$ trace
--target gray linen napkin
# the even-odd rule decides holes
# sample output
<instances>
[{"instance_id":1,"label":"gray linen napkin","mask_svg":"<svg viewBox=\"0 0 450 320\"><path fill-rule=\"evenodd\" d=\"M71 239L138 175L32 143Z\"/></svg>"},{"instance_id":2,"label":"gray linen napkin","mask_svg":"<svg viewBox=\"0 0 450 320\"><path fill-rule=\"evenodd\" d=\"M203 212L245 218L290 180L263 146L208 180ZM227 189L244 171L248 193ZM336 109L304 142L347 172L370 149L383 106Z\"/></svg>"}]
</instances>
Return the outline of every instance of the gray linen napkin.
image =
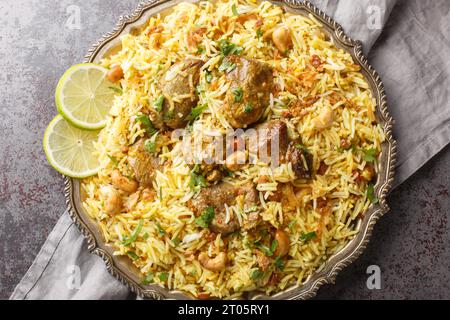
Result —
<instances>
[{"instance_id":1,"label":"gray linen napkin","mask_svg":"<svg viewBox=\"0 0 450 320\"><path fill-rule=\"evenodd\" d=\"M402 0L363 0L359 1L343 0L338 1L316 0L313 3L341 23L348 35L363 42L365 51L370 53L371 61L382 77L386 86L390 105L390 111L396 120L395 135L398 141L398 164L396 186L404 181L450 141L449 119L450 111L449 94L447 82L450 74L450 63L447 58L450 54L449 36L450 32L450 3L445 0L431 2ZM108 274L102 260L98 257L88 253L85 241L65 212L48 238L34 262L13 293L10 299L119 299L136 298L127 288ZM372 50L372 46L380 35L384 27L384 32ZM390 13L396 3L392 16Z\"/></svg>"}]
</instances>

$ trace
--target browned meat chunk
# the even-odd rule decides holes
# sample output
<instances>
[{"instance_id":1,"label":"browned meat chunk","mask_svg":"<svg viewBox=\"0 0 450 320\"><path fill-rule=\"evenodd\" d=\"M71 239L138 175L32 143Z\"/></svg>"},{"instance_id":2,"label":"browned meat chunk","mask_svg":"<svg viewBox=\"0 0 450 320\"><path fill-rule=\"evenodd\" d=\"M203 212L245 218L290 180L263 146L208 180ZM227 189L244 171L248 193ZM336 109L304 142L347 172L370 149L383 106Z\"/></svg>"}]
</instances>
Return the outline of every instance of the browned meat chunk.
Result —
<instances>
[{"instance_id":1,"label":"browned meat chunk","mask_svg":"<svg viewBox=\"0 0 450 320\"><path fill-rule=\"evenodd\" d=\"M299 142L295 141L289 142L287 127L285 123L279 120L274 120L257 127L257 133L258 137L257 150L252 150L253 153L258 155L259 159L267 163L271 162L273 164L291 162L292 166L297 178L311 178L312 166L312 155L303 148ZM276 157L276 150L278 150L278 160Z\"/></svg>"},{"instance_id":2,"label":"browned meat chunk","mask_svg":"<svg viewBox=\"0 0 450 320\"><path fill-rule=\"evenodd\" d=\"M141 139L133 145L130 149L129 154L129 158L128 162L133 169L137 181L143 186L152 186L152 181L154 177L155 170L161 169L160 159L156 156L146 151L144 147L144 139Z\"/></svg>"},{"instance_id":3,"label":"browned meat chunk","mask_svg":"<svg viewBox=\"0 0 450 320\"><path fill-rule=\"evenodd\" d=\"M248 59L237 56L230 56L226 58L231 62L237 66L227 74L227 79L231 81L230 89L229 87L226 98L227 103L225 112L230 123L234 128L242 128L258 121L261 117L265 109L269 104L270 100L270 94L273 84L273 73L272 69L269 65L256 60Z\"/></svg>"},{"instance_id":4,"label":"browned meat chunk","mask_svg":"<svg viewBox=\"0 0 450 320\"><path fill-rule=\"evenodd\" d=\"M172 129L181 128L186 125L188 116L191 112L192 108L196 106L198 101L198 97L196 93L196 88L198 84L200 76L200 69L204 63L201 59L187 59L176 63L169 68L161 80L160 87L165 98L163 104L161 113L156 116L154 114L152 120L159 129L164 125Z\"/></svg>"},{"instance_id":5,"label":"browned meat chunk","mask_svg":"<svg viewBox=\"0 0 450 320\"><path fill-rule=\"evenodd\" d=\"M255 250L257 262L260 269L264 272L266 272L269 268L271 266L272 262L264 253L259 250Z\"/></svg>"},{"instance_id":6,"label":"browned meat chunk","mask_svg":"<svg viewBox=\"0 0 450 320\"><path fill-rule=\"evenodd\" d=\"M223 182L216 185L214 185L208 188L203 188L197 197L191 200L191 206L196 213L201 213L209 206L214 207L215 215L209 226L211 231L217 233L221 233L225 235L229 234L239 229L239 224L235 216L231 217L227 224L226 219L226 213L225 204L229 206L235 205L236 197L241 194L245 194L245 206L248 207L256 205L258 199L257 192L252 183L241 187L236 187L227 183Z\"/></svg>"},{"instance_id":7,"label":"browned meat chunk","mask_svg":"<svg viewBox=\"0 0 450 320\"><path fill-rule=\"evenodd\" d=\"M284 162L286 153L288 148L288 136L287 127L285 123L279 120L275 120L262 124L257 127L258 141L257 148L258 146L258 155L261 160L268 163L272 158L272 151L276 152L278 150L279 159L274 159L281 163Z\"/></svg>"},{"instance_id":8,"label":"browned meat chunk","mask_svg":"<svg viewBox=\"0 0 450 320\"><path fill-rule=\"evenodd\" d=\"M287 161L292 163L292 168L297 178L307 179L311 178L313 158L311 154L303 148L300 147L292 141L289 145L287 155L286 154Z\"/></svg>"}]
</instances>

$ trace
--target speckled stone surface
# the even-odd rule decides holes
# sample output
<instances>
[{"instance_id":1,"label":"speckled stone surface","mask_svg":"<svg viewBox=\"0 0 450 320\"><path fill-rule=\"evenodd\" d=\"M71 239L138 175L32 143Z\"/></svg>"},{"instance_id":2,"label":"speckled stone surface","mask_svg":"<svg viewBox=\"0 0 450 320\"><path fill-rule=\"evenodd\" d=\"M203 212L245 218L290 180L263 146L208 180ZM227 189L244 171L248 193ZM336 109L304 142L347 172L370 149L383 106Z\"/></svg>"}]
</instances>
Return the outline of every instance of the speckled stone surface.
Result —
<instances>
[{"instance_id":1,"label":"speckled stone surface","mask_svg":"<svg viewBox=\"0 0 450 320\"><path fill-rule=\"evenodd\" d=\"M43 134L48 123L56 114L53 96L57 81L67 67L81 61L89 46L104 33L110 30L120 15L128 13L138 4L139 0L92 0L88 1L74 0L1 0L0 5L0 142L0 298L8 298L14 288L33 261L45 239L64 210L63 180L47 163L41 145ZM405 183L392 193L389 200L392 209L376 226L371 243L361 257L338 276L336 284L324 286L320 291L317 298L359 299L406 298L410 299L429 298L435 299L450 298L450 241L449 222L450 150L448 147ZM381 290L369 290L366 286L367 275L366 270L369 265L378 265L381 269ZM77 9L80 13L80 29L67 27L78 21L69 19Z\"/></svg>"}]
</instances>

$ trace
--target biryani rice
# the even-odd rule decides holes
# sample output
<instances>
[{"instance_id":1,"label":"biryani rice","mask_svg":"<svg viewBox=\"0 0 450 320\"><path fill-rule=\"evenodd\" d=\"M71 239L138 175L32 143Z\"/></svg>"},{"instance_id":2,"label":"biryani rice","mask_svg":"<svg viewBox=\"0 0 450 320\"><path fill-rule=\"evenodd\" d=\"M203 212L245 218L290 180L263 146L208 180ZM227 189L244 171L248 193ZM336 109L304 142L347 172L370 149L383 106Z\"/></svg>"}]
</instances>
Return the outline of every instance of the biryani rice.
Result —
<instances>
[{"instance_id":1,"label":"biryani rice","mask_svg":"<svg viewBox=\"0 0 450 320\"><path fill-rule=\"evenodd\" d=\"M375 101L363 76L349 54L337 48L322 30L322 24L311 16L307 17L285 13L281 8L270 3L247 0L230 0L216 2L180 3L165 16L160 15L150 18L146 27L139 35L123 35L121 52L101 62L106 67L120 63L124 72L123 93L115 98L107 124L95 145L102 168L97 176L83 180L82 187L86 194L83 207L97 223L105 241L114 245L117 255L131 255L134 263L144 276L152 273L154 282L169 289L181 290L196 296L200 294L221 298L239 298L246 292L258 290L270 295L294 284L301 284L332 255L344 247L358 231L358 221L370 205L367 195L367 182L356 181L355 171L364 170L366 163L362 149L373 148L379 152L384 138L383 130L375 121ZM144 200L142 187L134 194L121 194L125 209L120 214L111 216L105 213L101 187L111 185L111 172L117 168L125 175L134 176L128 165L126 148L145 135L145 130L136 119L137 115L150 106L161 93L158 84L159 79L174 62L189 58L201 58L206 62L201 69L211 71L221 62L217 42L213 37L216 29L224 31L222 37L243 48L243 56L266 62L275 69L274 80L279 90L264 113L268 120L281 118L287 123L291 137L301 136L303 144L313 156L315 171L323 163L328 167L325 175L315 175L309 180L296 180L291 166L284 164L275 169L263 163L248 166L225 180L238 185L251 181L256 182L262 209L261 218L277 228L282 227L289 228L290 248L278 283L269 282L272 272L265 273L262 279L252 279L253 272L258 269L256 256L248 246L247 231L241 230L226 241L219 235L212 242L205 239L206 231L195 224L195 216L185 203L196 194L189 187L189 168L181 154L181 143L166 142L159 156L169 164L156 174L153 184L153 200ZM224 75L213 82L207 85L202 71L200 103L208 106L196 122L206 128L225 132L232 127L220 110L228 85ZM261 36L279 25L285 25L290 29L294 47L284 56L275 50L272 42ZM285 181L304 191L297 195L295 209L289 211L279 202L269 201L270 195ZM212 272L202 267L194 254L199 251L207 252L211 255L226 251L228 258L227 268L219 272ZM334 121L331 127L319 131L314 129L314 119L325 106L334 111ZM318 100L304 108L300 117L283 117L293 98L305 101L315 96ZM263 22L258 32L252 19L239 24L232 8L237 9L239 15L257 13ZM189 34L197 25L207 28L196 49L189 45ZM324 197L332 201L331 214L325 217L319 211L317 202ZM134 242L124 246L123 241L132 234L141 223L142 229ZM323 62L323 72L318 72L310 66L313 55ZM248 215L235 207L228 207L241 223ZM343 150L340 143L343 138L356 142L352 149ZM302 241L302 236L313 231L317 232L317 239ZM330 104L332 94L339 94L343 99ZM260 182L260 177L268 177L268 181ZM152 32L159 26L161 33Z\"/></svg>"}]
</instances>

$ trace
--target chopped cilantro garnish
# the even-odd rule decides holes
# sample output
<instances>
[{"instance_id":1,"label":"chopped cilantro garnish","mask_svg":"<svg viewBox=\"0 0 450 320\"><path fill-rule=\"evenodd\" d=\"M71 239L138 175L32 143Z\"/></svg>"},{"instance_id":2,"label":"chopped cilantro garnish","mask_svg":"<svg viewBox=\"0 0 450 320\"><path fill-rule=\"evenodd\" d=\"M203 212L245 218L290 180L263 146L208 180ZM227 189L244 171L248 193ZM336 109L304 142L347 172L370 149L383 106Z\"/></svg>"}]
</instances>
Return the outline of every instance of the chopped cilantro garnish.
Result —
<instances>
[{"instance_id":1,"label":"chopped cilantro garnish","mask_svg":"<svg viewBox=\"0 0 450 320\"><path fill-rule=\"evenodd\" d=\"M161 226L159 222L155 225L157 226L159 236L162 237L166 234L166 232Z\"/></svg>"},{"instance_id":2,"label":"chopped cilantro garnish","mask_svg":"<svg viewBox=\"0 0 450 320\"><path fill-rule=\"evenodd\" d=\"M206 72L205 79L207 83L211 83L213 78L213 76L211 72Z\"/></svg>"},{"instance_id":3,"label":"chopped cilantro garnish","mask_svg":"<svg viewBox=\"0 0 450 320\"><path fill-rule=\"evenodd\" d=\"M176 238L172 239L172 244L173 242L174 246L178 246L181 242L181 238L180 240L178 237L174 237Z\"/></svg>"},{"instance_id":4,"label":"chopped cilantro garnish","mask_svg":"<svg viewBox=\"0 0 450 320\"><path fill-rule=\"evenodd\" d=\"M221 72L230 72L236 68L236 64L231 62L224 58L221 64L218 69Z\"/></svg>"},{"instance_id":5,"label":"chopped cilantro garnish","mask_svg":"<svg viewBox=\"0 0 450 320\"><path fill-rule=\"evenodd\" d=\"M156 111L160 112L162 111L162 107L164 102L164 98L165 99L163 95L160 95L153 103L153 105Z\"/></svg>"},{"instance_id":6,"label":"chopped cilantro garnish","mask_svg":"<svg viewBox=\"0 0 450 320\"><path fill-rule=\"evenodd\" d=\"M370 183L367 188L367 197L372 204L378 203L379 199L377 198L375 194L374 185Z\"/></svg>"},{"instance_id":7,"label":"chopped cilantro garnish","mask_svg":"<svg viewBox=\"0 0 450 320\"><path fill-rule=\"evenodd\" d=\"M374 148L369 148L371 149L362 149L362 151L364 154L364 155L363 159L367 162L372 162L376 160L377 152L378 151Z\"/></svg>"},{"instance_id":8,"label":"chopped cilantro garnish","mask_svg":"<svg viewBox=\"0 0 450 320\"><path fill-rule=\"evenodd\" d=\"M144 285L147 285L154 282L154 277L152 273L148 273L150 274L147 274L145 278L143 279L141 283Z\"/></svg>"},{"instance_id":9,"label":"chopped cilantro garnish","mask_svg":"<svg viewBox=\"0 0 450 320\"><path fill-rule=\"evenodd\" d=\"M307 234L302 234L300 237L300 241L301 241L305 242L310 240L316 237L316 233L314 230L313 232L305 233Z\"/></svg>"},{"instance_id":10,"label":"chopped cilantro garnish","mask_svg":"<svg viewBox=\"0 0 450 320\"><path fill-rule=\"evenodd\" d=\"M122 244L125 245L129 245L134 242L135 242L138 236L142 229L143 225L143 220L140 220L136 228L133 233L132 233L130 237L126 237L123 241Z\"/></svg>"},{"instance_id":11,"label":"chopped cilantro garnish","mask_svg":"<svg viewBox=\"0 0 450 320\"><path fill-rule=\"evenodd\" d=\"M202 188L207 186L206 180L204 176L202 175L196 174L193 170L190 174L190 179L189 183L190 189L193 189L198 186Z\"/></svg>"},{"instance_id":12,"label":"chopped cilantro garnish","mask_svg":"<svg viewBox=\"0 0 450 320\"><path fill-rule=\"evenodd\" d=\"M142 124L149 135L154 135L157 131L153 124L149 118L148 115L142 114L141 114L136 117L136 120Z\"/></svg>"},{"instance_id":13,"label":"chopped cilantro garnish","mask_svg":"<svg viewBox=\"0 0 450 320\"><path fill-rule=\"evenodd\" d=\"M148 152L152 154L156 152L156 141L151 141L153 140L149 139L145 141L144 145L144 149Z\"/></svg>"},{"instance_id":14,"label":"chopped cilantro garnish","mask_svg":"<svg viewBox=\"0 0 450 320\"><path fill-rule=\"evenodd\" d=\"M168 277L169 276L167 272L161 272L158 276L159 279L164 282L167 281Z\"/></svg>"},{"instance_id":15,"label":"chopped cilantro garnish","mask_svg":"<svg viewBox=\"0 0 450 320\"><path fill-rule=\"evenodd\" d=\"M233 15L237 16L238 14L237 8L235 4L233 4L231 8L232 8L232 11Z\"/></svg>"},{"instance_id":16,"label":"chopped cilantro garnish","mask_svg":"<svg viewBox=\"0 0 450 320\"><path fill-rule=\"evenodd\" d=\"M233 89L232 92L234 96L234 102L241 102L243 98L243 89L240 87Z\"/></svg>"},{"instance_id":17,"label":"chopped cilantro garnish","mask_svg":"<svg viewBox=\"0 0 450 320\"><path fill-rule=\"evenodd\" d=\"M232 54L236 54L238 55L242 53L243 49L243 48L235 44L231 43L228 39L224 39L224 40L219 41L219 49L221 53L223 56L227 56Z\"/></svg>"},{"instance_id":18,"label":"chopped cilantro garnish","mask_svg":"<svg viewBox=\"0 0 450 320\"><path fill-rule=\"evenodd\" d=\"M261 38L263 36L263 32L262 32L261 28L258 28L256 32L256 34L257 38Z\"/></svg>"},{"instance_id":19,"label":"chopped cilantro garnish","mask_svg":"<svg viewBox=\"0 0 450 320\"><path fill-rule=\"evenodd\" d=\"M199 217L195 219L196 224L204 228L208 228L208 227L210 223L213 219L215 215L214 208L215 207L208 206Z\"/></svg>"},{"instance_id":20,"label":"chopped cilantro garnish","mask_svg":"<svg viewBox=\"0 0 450 320\"><path fill-rule=\"evenodd\" d=\"M119 162L116 157L108 155L108 157L114 165L116 168L119 164Z\"/></svg>"},{"instance_id":21,"label":"chopped cilantro garnish","mask_svg":"<svg viewBox=\"0 0 450 320\"><path fill-rule=\"evenodd\" d=\"M283 270L284 268L284 263L281 257L282 256L278 256L275 260L274 263L275 267L280 270Z\"/></svg>"},{"instance_id":22,"label":"chopped cilantro garnish","mask_svg":"<svg viewBox=\"0 0 450 320\"><path fill-rule=\"evenodd\" d=\"M273 240L271 244L270 248L264 245L258 241L255 241L255 245L268 256L272 256L274 253L278 245L278 242L275 240Z\"/></svg>"},{"instance_id":23,"label":"chopped cilantro garnish","mask_svg":"<svg viewBox=\"0 0 450 320\"><path fill-rule=\"evenodd\" d=\"M188 115L187 120L190 121L195 121L203 112L208 106L207 104L200 104L202 105L198 105L192 109L190 114Z\"/></svg>"},{"instance_id":24,"label":"chopped cilantro garnish","mask_svg":"<svg viewBox=\"0 0 450 320\"><path fill-rule=\"evenodd\" d=\"M244 110L245 113L251 113L253 111L253 107L251 103L249 103L245 105Z\"/></svg>"},{"instance_id":25,"label":"chopped cilantro garnish","mask_svg":"<svg viewBox=\"0 0 450 320\"><path fill-rule=\"evenodd\" d=\"M115 92L115 93L120 95L123 94L123 90L119 87L117 87L109 86L111 87L107 87L110 89Z\"/></svg>"},{"instance_id":26,"label":"chopped cilantro garnish","mask_svg":"<svg viewBox=\"0 0 450 320\"><path fill-rule=\"evenodd\" d=\"M203 54L205 51L205 47L203 45L199 45L197 48L197 52L200 54Z\"/></svg>"},{"instance_id":27,"label":"chopped cilantro garnish","mask_svg":"<svg viewBox=\"0 0 450 320\"><path fill-rule=\"evenodd\" d=\"M295 219L294 219L288 224L288 228L290 229L296 224L297 220Z\"/></svg>"},{"instance_id":28,"label":"chopped cilantro garnish","mask_svg":"<svg viewBox=\"0 0 450 320\"><path fill-rule=\"evenodd\" d=\"M127 251L127 254L134 260L138 260L139 258L139 257L135 252L131 251Z\"/></svg>"},{"instance_id":29,"label":"chopped cilantro garnish","mask_svg":"<svg viewBox=\"0 0 450 320\"><path fill-rule=\"evenodd\" d=\"M251 277L252 280L258 280L262 278L263 278L264 274L260 269L257 269L253 271L250 277Z\"/></svg>"}]
</instances>

